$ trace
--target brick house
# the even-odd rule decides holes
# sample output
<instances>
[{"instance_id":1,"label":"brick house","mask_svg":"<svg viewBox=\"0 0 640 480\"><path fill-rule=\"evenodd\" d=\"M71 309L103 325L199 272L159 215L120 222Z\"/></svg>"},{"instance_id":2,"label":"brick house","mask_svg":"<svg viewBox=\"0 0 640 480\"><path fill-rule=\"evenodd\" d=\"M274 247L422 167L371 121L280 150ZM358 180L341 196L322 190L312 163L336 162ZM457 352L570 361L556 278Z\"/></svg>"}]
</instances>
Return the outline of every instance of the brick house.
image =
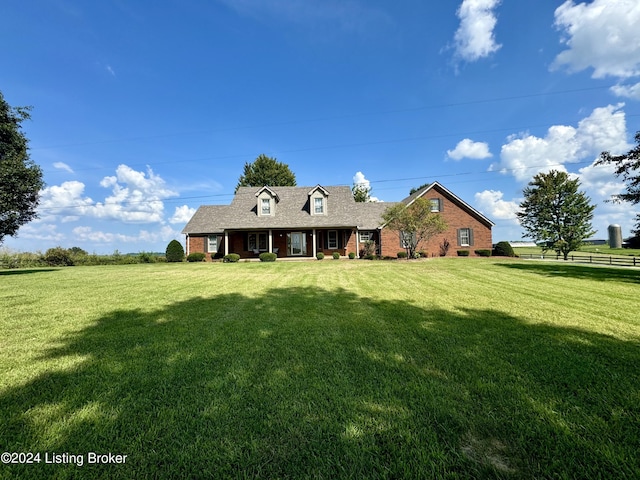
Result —
<instances>
[{"instance_id":1,"label":"brick house","mask_svg":"<svg viewBox=\"0 0 640 480\"><path fill-rule=\"evenodd\" d=\"M274 252L280 257L315 257L319 251L329 255L336 251L343 257L353 251L358 257L366 241L374 241L379 255L395 257L402 248L399 233L385 228L381 216L385 209L394 203L357 203L348 186L317 187L239 187L230 205L200 206L181 233L186 235L186 253L202 252L207 254L207 259L218 258L230 253L237 253L243 258L254 258L263 252ZM431 256L440 255L441 246L447 241L450 245L447 255L456 255L459 249L475 250L492 248L491 221L438 183L434 182L401 201L409 206L418 196L430 200L434 212L439 212L450 226L447 231L418 246L418 251L425 251Z\"/></svg>"}]
</instances>

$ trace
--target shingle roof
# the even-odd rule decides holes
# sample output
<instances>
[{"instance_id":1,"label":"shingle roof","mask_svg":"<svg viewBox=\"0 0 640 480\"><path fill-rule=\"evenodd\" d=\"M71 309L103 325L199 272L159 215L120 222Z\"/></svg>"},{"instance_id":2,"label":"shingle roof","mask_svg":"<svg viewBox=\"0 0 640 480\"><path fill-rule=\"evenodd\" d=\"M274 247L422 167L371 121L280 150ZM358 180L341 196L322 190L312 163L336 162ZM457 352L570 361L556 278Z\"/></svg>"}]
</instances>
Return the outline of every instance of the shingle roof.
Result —
<instances>
[{"instance_id":1,"label":"shingle roof","mask_svg":"<svg viewBox=\"0 0 640 480\"><path fill-rule=\"evenodd\" d=\"M201 206L181 232L185 234L219 233L227 230L260 229L321 228L344 228L375 229L380 225L382 213L391 203L357 203L353 198L351 188L347 186L330 186L321 188L328 193L325 215L310 215L309 194L318 187L269 187L279 198L274 214L270 216L257 216L256 194L263 188L249 187L240 187L229 206Z\"/></svg>"},{"instance_id":2,"label":"shingle roof","mask_svg":"<svg viewBox=\"0 0 640 480\"><path fill-rule=\"evenodd\" d=\"M227 230L270 229L348 228L356 227L360 230L374 230L382 226L382 213L397 202L361 203L355 202L350 186L339 186L317 187L269 187L269 191L280 199L275 206L275 214L270 216L258 216L257 211L257 201L256 194L266 187L239 187L230 205L201 206L183 229L182 234L195 234L220 233ZM432 190L447 196L470 214L489 226L494 226L493 222L437 182L434 182L402 200L405 205L409 205L417 198ZM327 194L326 215L310 215L309 195L319 187Z\"/></svg>"}]
</instances>

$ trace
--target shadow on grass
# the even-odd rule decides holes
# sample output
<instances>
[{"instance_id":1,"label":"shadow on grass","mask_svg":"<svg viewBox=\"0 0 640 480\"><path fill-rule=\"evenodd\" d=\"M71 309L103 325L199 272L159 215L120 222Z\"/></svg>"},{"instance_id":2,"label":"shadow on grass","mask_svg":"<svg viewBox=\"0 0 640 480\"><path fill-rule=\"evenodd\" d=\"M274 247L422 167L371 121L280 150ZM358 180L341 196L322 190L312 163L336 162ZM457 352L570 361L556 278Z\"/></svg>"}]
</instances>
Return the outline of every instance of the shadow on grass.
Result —
<instances>
[{"instance_id":1,"label":"shadow on grass","mask_svg":"<svg viewBox=\"0 0 640 480\"><path fill-rule=\"evenodd\" d=\"M501 263L495 264L505 268L521 270L551 277L563 277L580 278L599 281L613 281L635 283L640 283L640 270L629 267L608 267L596 265L580 265L567 263L556 261L544 261L532 260L527 262Z\"/></svg>"},{"instance_id":2,"label":"shadow on grass","mask_svg":"<svg viewBox=\"0 0 640 480\"><path fill-rule=\"evenodd\" d=\"M60 269L52 268L40 268L36 269L0 269L0 276L30 274L48 272L57 271Z\"/></svg>"},{"instance_id":3,"label":"shadow on grass","mask_svg":"<svg viewBox=\"0 0 640 480\"><path fill-rule=\"evenodd\" d=\"M404 302L372 300L346 291L295 289L272 290L256 299L234 294L192 299L153 311L115 310L88 328L66 338L35 361L51 363L49 372L0 393L0 439L4 450L80 454L99 452L129 455L123 465L4 465L4 473L22 477L93 478L256 477L329 478L538 477L638 477L640 469L637 453L640 448L640 345L581 330L529 324L498 311L469 308L456 311L426 310Z\"/></svg>"}]
</instances>

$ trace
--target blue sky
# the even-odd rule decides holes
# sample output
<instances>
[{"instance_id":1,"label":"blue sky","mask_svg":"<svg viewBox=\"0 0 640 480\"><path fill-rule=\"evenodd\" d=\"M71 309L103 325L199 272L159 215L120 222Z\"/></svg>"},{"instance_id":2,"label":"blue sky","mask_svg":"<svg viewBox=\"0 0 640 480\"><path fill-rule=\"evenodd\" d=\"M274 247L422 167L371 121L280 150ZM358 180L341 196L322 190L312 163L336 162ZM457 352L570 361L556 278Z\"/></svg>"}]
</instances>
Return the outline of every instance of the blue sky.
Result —
<instances>
[{"instance_id":1,"label":"blue sky","mask_svg":"<svg viewBox=\"0 0 640 480\"><path fill-rule=\"evenodd\" d=\"M556 168L577 175L596 206L594 222L598 238L606 238L606 226L617 222L628 237L638 207L603 202L624 188L609 168L592 166L601 151L627 152L640 125L640 4L635 0L595 0L583 3L543 0L386 1L366 0L156 0L152 1L6 0L2 5L0 89L11 106L33 105L32 120L23 125L30 142L31 158L43 168L46 187L42 193L38 219L21 228L16 238L5 239L4 247L25 251L78 246L95 253L162 251L173 237L185 242L180 232L199 204L229 204L244 165L263 153L289 165L300 185L351 185L356 181L369 182L373 196L382 201L401 201L412 187L437 180L494 221L493 241L521 239L522 232L514 217L524 187L536 173Z\"/></svg>"}]
</instances>

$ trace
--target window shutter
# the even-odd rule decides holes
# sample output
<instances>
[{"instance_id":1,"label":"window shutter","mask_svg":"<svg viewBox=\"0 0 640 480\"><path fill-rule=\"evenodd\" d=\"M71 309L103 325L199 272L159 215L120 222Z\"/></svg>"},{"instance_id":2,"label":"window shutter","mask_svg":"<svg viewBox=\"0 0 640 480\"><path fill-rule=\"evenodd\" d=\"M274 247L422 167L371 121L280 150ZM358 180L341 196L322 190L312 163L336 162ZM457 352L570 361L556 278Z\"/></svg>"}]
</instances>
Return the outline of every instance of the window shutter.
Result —
<instances>
[{"instance_id":1,"label":"window shutter","mask_svg":"<svg viewBox=\"0 0 640 480\"><path fill-rule=\"evenodd\" d=\"M474 241L473 230L472 228L469 228L469 245L472 246L474 245Z\"/></svg>"},{"instance_id":2,"label":"window shutter","mask_svg":"<svg viewBox=\"0 0 640 480\"><path fill-rule=\"evenodd\" d=\"M443 200L444 199L440 198L438 200L438 210L439 212L443 212Z\"/></svg>"},{"instance_id":3,"label":"window shutter","mask_svg":"<svg viewBox=\"0 0 640 480\"><path fill-rule=\"evenodd\" d=\"M461 231L459 228L457 231L457 246L461 246Z\"/></svg>"}]
</instances>

